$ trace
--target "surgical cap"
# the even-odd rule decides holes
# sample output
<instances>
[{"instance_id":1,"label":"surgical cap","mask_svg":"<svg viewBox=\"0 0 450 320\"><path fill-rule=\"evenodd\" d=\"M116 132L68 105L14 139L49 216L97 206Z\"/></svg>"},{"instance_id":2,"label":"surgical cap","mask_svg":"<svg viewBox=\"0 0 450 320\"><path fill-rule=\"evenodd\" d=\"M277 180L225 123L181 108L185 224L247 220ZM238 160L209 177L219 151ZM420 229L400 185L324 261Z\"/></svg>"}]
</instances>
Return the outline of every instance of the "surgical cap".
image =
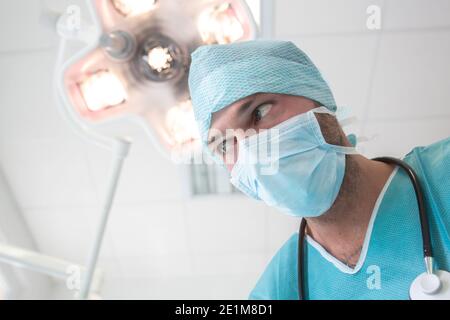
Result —
<instances>
[{"instance_id":1,"label":"surgical cap","mask_svg":"<svg viewBox=\"0 0 450 320\"><path fill-rule=\"evenodd\" d=\"M304 52L290 41L270 40L251 40L253 41L238 42L230 44L217 44L200 46L191 55L192 59L189 76L189 87L195 116L203 143L206 143L211 122L212 113L220 110L241 99L256 93L267 93L286 94L306 97L317 102L333 111L337 110L333 94L317 68Z\"/></svg>"}]
</instances>

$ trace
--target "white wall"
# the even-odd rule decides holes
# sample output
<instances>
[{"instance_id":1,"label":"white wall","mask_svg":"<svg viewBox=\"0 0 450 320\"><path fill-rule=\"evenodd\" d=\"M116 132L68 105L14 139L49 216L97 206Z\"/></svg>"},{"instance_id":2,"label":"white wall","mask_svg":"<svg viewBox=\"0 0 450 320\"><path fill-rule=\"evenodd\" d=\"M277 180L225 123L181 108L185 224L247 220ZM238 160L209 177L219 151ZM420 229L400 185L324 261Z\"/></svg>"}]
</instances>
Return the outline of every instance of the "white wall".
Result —
<instances>
[{"instance_id":1,"label":"white wall","mask_svg":"<svg viewBox=\"0 0 450 320\"><path fill-rule=\"evenodd\" d=\"M338 104L351 107L361 121L352 128L358 133L379 136L363 146L367 155L402 155L414 146L428 144L449 135L450 110L445 103L450 100L450 63L450 0L434 0L432 7L427 0L390 0L382 1L350 0L275 0L273 32L275 38L292 40L308 53L323 72L335 93ZM107 298L245 298L275 250L297 229L298 221L284 216L260 204L237 195L185 199L182 192L178 167L165 161L155 150L144 135L140 134L125 165L99 264L106 272L102 295ZM54 35L40 27L37 21L38 5L27 0L9 0L0 2L0 18L4 40L0 45L0 69L3 75L0 81L0 162L20 210L23 214L41 252L83 264L93 235L110 158L108 153L80 141L62 120L51 98L51 77L56 48ZM382 31L369 31L366 27L366 9L369 4L379 4L382 9ZM61 286L53 297L68 297L71 293Z\"/></svg>"}]
</instances>

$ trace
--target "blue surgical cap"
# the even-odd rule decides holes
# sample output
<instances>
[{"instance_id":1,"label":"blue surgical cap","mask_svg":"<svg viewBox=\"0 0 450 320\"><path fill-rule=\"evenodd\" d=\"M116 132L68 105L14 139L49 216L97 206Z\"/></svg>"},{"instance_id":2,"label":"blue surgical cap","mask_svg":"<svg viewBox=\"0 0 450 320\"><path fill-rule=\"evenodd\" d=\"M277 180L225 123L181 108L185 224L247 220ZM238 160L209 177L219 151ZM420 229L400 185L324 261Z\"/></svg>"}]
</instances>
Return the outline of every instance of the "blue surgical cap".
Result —
<instances>
[{"instance_id":1,"label":"blue surgical cap","mask_svg":"<svg viewBox=\"0 0 450 320\"><path fill-rule=\"evenodd\" d=\"M189 87L195 116L203 143L206 143L211 122L212 113L220 110L241 99L256 93L269 93L286 94L306 97L317 102L335 112L336 106L332 92L317 68L304 52L290 41L270 40L251 40L253 41L238 42L230 44L217 44L200 46L191 55L192 59L189 76Z\"/></svg>"}]
</instances>

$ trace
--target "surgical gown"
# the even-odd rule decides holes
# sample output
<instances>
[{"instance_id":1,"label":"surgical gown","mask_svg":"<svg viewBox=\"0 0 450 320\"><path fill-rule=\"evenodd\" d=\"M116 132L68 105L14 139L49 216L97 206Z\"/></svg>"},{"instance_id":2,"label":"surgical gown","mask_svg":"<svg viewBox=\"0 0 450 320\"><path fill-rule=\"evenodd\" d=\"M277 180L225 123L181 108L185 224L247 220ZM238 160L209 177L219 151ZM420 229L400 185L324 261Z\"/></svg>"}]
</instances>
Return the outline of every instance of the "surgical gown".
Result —
<instances>
[{"instance_id":1,"label":"surgical gown","mask_svg":"<svg viewBox=\"0 0 450 320\"><path fill-rule=\"evenodd\" d=\"M412 184L403 169L397 167L390 176L376 202L369 224L359 260L355 268L350 268L332 256L319 244L307 236L305 245L306 287L306 299L409 299L409 289L412 282L417 276L425 271L419 215L416 198ZM426 208L429 218L435 261L437 269L450 270L450 138L428 146L415 148L403 159L413 167L420 179L425 198ZM297 273L298 233L294 233L273 257L250 294L248 299L298 299L298 290Z\"/></svg>"}]
</instances>

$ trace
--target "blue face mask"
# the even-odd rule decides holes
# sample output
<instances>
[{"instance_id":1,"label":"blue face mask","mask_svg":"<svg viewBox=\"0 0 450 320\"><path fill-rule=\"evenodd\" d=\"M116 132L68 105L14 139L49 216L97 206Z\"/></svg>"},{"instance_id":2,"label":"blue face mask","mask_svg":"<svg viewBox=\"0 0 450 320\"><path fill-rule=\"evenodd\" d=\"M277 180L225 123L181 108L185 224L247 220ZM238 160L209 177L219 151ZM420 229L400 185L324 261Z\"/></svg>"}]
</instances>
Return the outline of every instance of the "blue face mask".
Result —
<instances>
[{"instance_id":1,"label":"blue face mask","mask_svg":"<svg viewBox=\"0 0 450 320\"><path fill-rule=\"evenodd\" d=\"M334 202L340 189L345 171L345 154L357 154L354 148L328 144L323 137L319 124L314 113L320 113L335 114L324 107L320 107L293 117L268 130L240 140L238 158L231 172L231 183L244 193L253 198L263 200L267 205L275 207L290 215L301 217L316 217L326 212Z\"/></svg>"}]
</instances>

